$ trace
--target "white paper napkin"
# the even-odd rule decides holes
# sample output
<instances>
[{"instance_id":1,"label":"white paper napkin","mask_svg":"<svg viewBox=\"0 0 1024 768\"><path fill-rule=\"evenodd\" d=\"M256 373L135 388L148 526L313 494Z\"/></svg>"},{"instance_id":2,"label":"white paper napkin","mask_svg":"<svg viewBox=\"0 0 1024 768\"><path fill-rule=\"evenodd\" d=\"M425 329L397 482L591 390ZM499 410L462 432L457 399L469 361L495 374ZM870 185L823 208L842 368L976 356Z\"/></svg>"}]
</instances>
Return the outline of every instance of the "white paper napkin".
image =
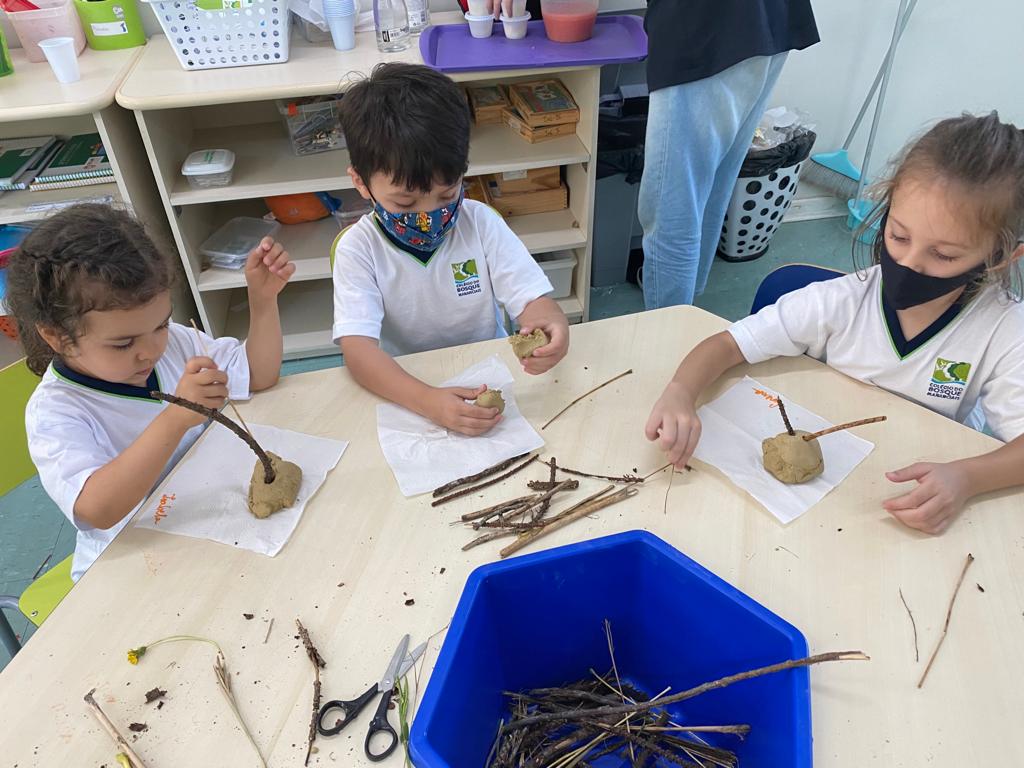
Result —
<instances>
[{"instance_id":1,"label":"white paper napkin","mask_svg":"<svg viewBox=\"0 0 1024 768\"><path fill-rule=\"evenodd\" d=\"M519 411L511 387L514 380L508 367L495 354L446 382L442 386L475 387L485 383L489 389L501 389L505 405L501 422L484 436L470 437L449 431L400 406L388 403L377 406L378 435L382 450L402 493L407 497L430 491L452 480L478 472L504 460L543 447L544 441Z\"/></svg>"},{"instance_id":2,"label":"white paper napkin","mask_svg":"<svg viewBox=\"0 0 1024 768\"><path fill-rule=\"evenodd\" d=\"M281 550L298 524L306 505L323 483L328 472L336 466L347 446L347 442L317 437L268 426L249 424L254 436L264 449L300 466L303 474L296 504L264 519L257 519L248 511L247 500L249 483L257 459L249 447L222 425L212 424L193 448L142 506L134 522L135 526L198 538L203 538L273 556Z\"/></svg>"},{"instance_id":3,"label":"white paper napkin","mask_svg":"<svg viewBox=\"0 0 1024 768\"><path fill-rule=\"evenodd\" d=\"M777 480L764 469L761 444L763 439L777 435L785 429L775 401L779 394L748 376L698 411L702 424L702 437L693 456L716 467L770 511L781 522L786 524L800 516L837 486L874 449L874 444L847 431L835 433L819 439L825 466L823 474L805 483L790 485ZM794 429L814 432L830 427L830 423L791 400L785 399L786 410Z\"/></svg>"}]
</instances>

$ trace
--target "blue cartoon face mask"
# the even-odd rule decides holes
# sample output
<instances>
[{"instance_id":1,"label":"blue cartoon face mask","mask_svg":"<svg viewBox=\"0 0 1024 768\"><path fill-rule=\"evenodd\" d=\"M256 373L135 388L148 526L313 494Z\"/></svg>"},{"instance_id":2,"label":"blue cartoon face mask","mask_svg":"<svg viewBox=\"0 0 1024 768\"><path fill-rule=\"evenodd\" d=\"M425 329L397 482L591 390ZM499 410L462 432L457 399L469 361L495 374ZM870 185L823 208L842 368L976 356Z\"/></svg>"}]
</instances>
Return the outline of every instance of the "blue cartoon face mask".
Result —
<instances>
[{"instance_id":1,"label":"blue cartoon face mask","mask_svg":"<svg viewBox=\"0 0 1024 768\"><path fill-rule=\"evenodd\" d=\"M455 226L463 199L461 190L458 199L433 211L417 212L410 212L395 214L388 211L374 199L374 213L386 232L402 244L423 253L432 253L440 246L444 238Z\"/></svg>"}]
</instances>

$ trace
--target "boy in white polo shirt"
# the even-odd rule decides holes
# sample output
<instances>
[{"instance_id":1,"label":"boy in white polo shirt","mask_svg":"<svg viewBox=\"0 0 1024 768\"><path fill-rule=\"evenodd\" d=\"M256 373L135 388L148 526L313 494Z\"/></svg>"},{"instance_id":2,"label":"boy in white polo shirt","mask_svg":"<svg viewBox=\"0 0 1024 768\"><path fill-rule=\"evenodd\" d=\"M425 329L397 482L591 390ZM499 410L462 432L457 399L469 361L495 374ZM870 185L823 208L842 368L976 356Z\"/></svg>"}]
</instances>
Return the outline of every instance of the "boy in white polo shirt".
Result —
<instances>
[{"instance_id":1,"label":"boy in white polo shirt","mask_svg":"<svg viewBox=\"0 0 1024 768\"><path fill-rule=\"evenodd\" d=\"M1024 132L992 113L981 118L966 115L941 121L905 151L892 178L881 185L881 201L867 222L881 224L871 249L874 266L857 273L811 285L783 296L779 301L702 342L689 353L655 405L646 426L647 438L658 441L674 464L683 465L697 446L702 428L694 407L702 391L733 365L807 353L854 379L873 384L977 429L985 425L1006 444L988 453L945 463L920 462L885 474L894 483L916 482L914 488L884 502L883 508L906 525L931 533L943 532L972 496L1024 483L1024 306L1021 302L1019 262L1024 253Z\"/></svg>"},{"instance_id":2,"label":"boy in white polo shirt","mask_svg":"<svg viewBox=\"0 0 1024 768\"><path fill-rule=\"evenodd\" d=\"M403 64L378 65L370 77L349 89L343 102L342 125L351 159L349 173L357 189L375 208L338 238L334 263L334 340L340 344L347 368L362 386L445 427L471 436L485 433L500 420L497 410L469 403L485 388L442 388L428 385L403 370L391 357L505 336L500 307L515 319L524 334L540 327L551 341L522 362L527 373L542 374L563 358L568 348L568 322L558 305L546 295L553 287L520 240L491 207L463 198L463 176L468 166L470 116L464 96L452 80L428 67Z\"/></svg>"}]
</instances>

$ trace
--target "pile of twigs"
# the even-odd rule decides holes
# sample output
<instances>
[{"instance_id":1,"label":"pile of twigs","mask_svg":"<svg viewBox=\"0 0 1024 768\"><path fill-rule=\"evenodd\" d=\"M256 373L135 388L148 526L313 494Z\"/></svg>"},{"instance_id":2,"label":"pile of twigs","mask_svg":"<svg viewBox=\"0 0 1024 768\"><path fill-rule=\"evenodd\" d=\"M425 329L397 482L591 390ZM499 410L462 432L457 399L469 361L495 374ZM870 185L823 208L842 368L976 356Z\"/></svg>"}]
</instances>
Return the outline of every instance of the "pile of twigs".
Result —
<instances>
[{"instance_id":1,"label":"pile of twigs","mask_svg":"<svg viewBox=\"0 0 1024 768\"><path fill-rule=\"evenodd\" d=\"M507 557L544 535L636 494L635 485L643 482L643 478L627 474L620 477L593 475L559 467L554 457L547 462L550 478L546 481L529 481L528 486L534 493L524 495L477 510L463 514L459 520L476 531L486 530L464 546L463 551L500 538L515 536L516 540L500 551L501 557ZM552 501L557 494L579 489L580 481L573 479L558 481L555 473L559 471L583 477L595 477L625 484L626 487L614 492L614 485L610 485L563 510L553 515L549 515Z\"/></svg>"},{"instance_id":2,"label":"pile of twigs","mask_svg":"<svg viewBox=\"0 0 1024 768\"><path fill-rule=\"evenodd\" d=\"M583 713L601 707L648 701L643 693L626 685L618 685L614 674L610 671L605 675L583 680L560 688L537 689L522 693L509 694L512 719L504 728L495 746L488 764L491 768L565 768L590 763L598 757L615 754L633 766L650 768L658 760L675 765L732 768L738 764L733 750L711 745L698 734L711 732L729 734L741 738L749 732L749 725L703 726L683 726L673 722L665 711L648 710L634 715L590 716L570 722L544 722L515 729L516 723L541 713L556 713L567 710Z\"/></svg>"},{"instance_id":3,"label":"pile of twigs","mask_svg":"<svg viewBox=\"0 0 1024 768\"><path fill-rule=\"evenodd\" d=\"M700 734L714 733L743 738L751 730L747 724L712 725L682 724L674 721L666 707L741 681L794 668L835 661L868 660L867 656L858 651L827 653L796 660L790 660L725 677L670 695L668 687L652 698L622 682L616 662L610 624L606 619L604 626L611 662L611 671L601 676L591 669L591 677L562 687L540 688L518 693L504 692L510 703L511 718L500 725L485 768L571 768L589 765L600 757L615 754L635 768L652 768L656 764L701 768L736 768L738 761L736 752L726 747L709 744Z\"/></svg>"}]
</instances>

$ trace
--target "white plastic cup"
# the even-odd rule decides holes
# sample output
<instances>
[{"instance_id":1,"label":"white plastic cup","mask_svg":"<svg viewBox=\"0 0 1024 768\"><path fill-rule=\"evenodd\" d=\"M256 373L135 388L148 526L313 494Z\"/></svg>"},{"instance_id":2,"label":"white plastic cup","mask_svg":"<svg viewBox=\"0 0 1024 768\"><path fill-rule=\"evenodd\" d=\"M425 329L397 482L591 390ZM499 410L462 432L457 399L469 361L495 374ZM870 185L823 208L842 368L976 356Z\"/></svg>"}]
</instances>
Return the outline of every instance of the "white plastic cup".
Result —
<instances>
[{"instance_id":1,"label":"white plastic cup","mask_svg":"<svg viewBox=\"0 0 1024 768\"><path fill-rule=\"evenodd\" d=\"M475 15L467 13L464 15L470 27L471 35L475 38L488 38L492 35L494 19L493 15L488 14L484 15Z\"/></svg>"},{"instance_id":2,"label":"white plastic cup","mask_svg":"<svg viewBox=\"0 0 1024 768\"><path fill-rule=\"evenodd\" d=\"M500 18L503 25L504 34L507 39L514 40L522 39L526 36L528 27L527 26L532 14L526 13L520 16L510 18L503 15Z\"/></svg>"},{"instance_id":3,"label":"white plastic cup","mask_svg":"<svg viewBox=\"0 0 1024 768\"><path fill-rule=\"evenodd\" d=\"M355 30L357 14L353 14L345 16L335 16L324 14L329 27L334 48L339 51L347 51L355 48Z\"/></svg>"},{"instance_id":4,"label":"white plastic cup","mask_svg":"<svg viewBox=\"0 0 1024 768\"><path fill-rule=\"evenodd\" d=\"M526 14L526 0L501 0L502 14L510 19L514 19L522 16Z\"/></svg>"},{"instance_id":5,"label":"white plastic cup","mask_svg":"<svg viewBox=\"0 0 1024 768\"><path fill-rule=\"evenodd\" d=\"M74 37L57 37L40 40L38 44L50 65L59 83L72 83L80 80L80 73Z\"/></svg>"},{"instance_id":6,"label":"white plastic cup","mask_svg":"<svg viewBox=\"0 0 1024 768\"><path fill-rule=\"evenodd\" d=\"M491 0L468 0L468 13L474 16L482 16L490 14L492 11L492 5Z\"/></svg>"}]
</instances>

